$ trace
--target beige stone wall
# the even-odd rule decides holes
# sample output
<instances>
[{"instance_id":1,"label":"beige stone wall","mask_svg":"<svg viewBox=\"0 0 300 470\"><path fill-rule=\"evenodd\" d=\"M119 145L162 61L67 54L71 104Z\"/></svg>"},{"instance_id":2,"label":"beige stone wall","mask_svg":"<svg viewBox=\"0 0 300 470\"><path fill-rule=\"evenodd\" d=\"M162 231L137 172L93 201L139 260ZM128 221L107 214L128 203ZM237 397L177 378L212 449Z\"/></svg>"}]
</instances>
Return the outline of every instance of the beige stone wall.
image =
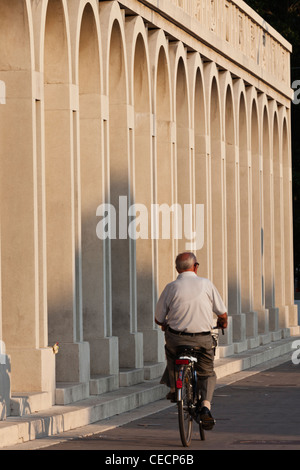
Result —
<instances>
[{"instance_id":1,"label":"beige stone wall","mask_svg":"<svg viewBox=\"0 0 300 470\"><path fill-rule=\"evenodd\" d=\"M188 236L178 239L173 229L166 239L151 237L152 205L190 205L193 217L190 229L195 229L197 205L203 205L203 243L197 252L201 274L214 280L228 306L230 326L224 340L224 354L248 348L295 330L297 323L293 292L290 111L289 57L292 47L242 1L144 0L105 1L89 0L0 0L0 84L1 240L1 292L0 337L10 358L12 391L48 391L54 404L55 381L88 383L95 375L118 375L121 368L140 369L146 364L164 361L163 336L154 323L154 310L157 297L166 283L174 279L174 259L178 251L187 248ZM126 231L114 239L97 237L96 227L101 218L96 208L105 203L113 205L119 225L135 203L148 210L148 236L134 240ZM61 352L54 357L51 347L58 340Z\"/></svg>"}]
</instances>

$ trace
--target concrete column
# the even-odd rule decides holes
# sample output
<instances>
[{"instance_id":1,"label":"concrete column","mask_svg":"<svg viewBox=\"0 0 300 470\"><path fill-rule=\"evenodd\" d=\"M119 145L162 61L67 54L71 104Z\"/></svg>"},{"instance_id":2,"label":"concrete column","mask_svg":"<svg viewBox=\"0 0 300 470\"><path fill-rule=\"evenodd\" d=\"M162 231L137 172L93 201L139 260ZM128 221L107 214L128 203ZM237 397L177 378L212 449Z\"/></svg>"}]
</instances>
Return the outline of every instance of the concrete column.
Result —
<instances>
[{"instance_id":1,"label":"concrete column","mask_svg":"<svg viewBox=\"0 0 300 470\"><path fill-rule=\"evenodd\" d=\"M10 359L6 352L6 348L5 344L3 340L2 323L2 291L1 287L2 283L1 278L1 255L0 257L0 421L5 420L10 414L10 405L11 389L10 385L11 379L11 368ZM4 82L0 81L0 87L1 93L0 104L5 104L6 100L5 86ZM1 230L0 232L0 254L1 252Z\"/></svg>"},{"instance_id":2,"label":"concrete column","mask_svg":"<svg viewBox=\"0 0 300 470\"><path fill-rule=\"evenodd\" d=\"M232 318L233 342L244 342L246 338L246 312L242 313L241 308L240 275L240 247L238 210L239 206L237 202L239 186L238 182L239 172L237 161L238 152L235 146L231 146L226 153L226 183L227 205L227 259L228 281L228 311ZM244 348L247 348L245 343Z\"/></svg>"},{"instance_id":3,"label":"concrete column","mask_svg":"<svg viewBox=\"0 0 300 470\"><path fill-rule=\"evenodd\" d=\"M239 281L240 285L241 307L241 312L246 313L246 319L245 332L247 338L253 338L257 336L257 313L252 311L252 284L251 280L252 264L251 235L251 221L250 217L251 211L251 152L248 150L249 140L247 125L246 104L245 90L239 93L236 88L237 96L234 98L238 99L237 106L239 119L237 124L238 126L238 143L239 179L239 199L240 255L240 274Z\"/></svg>"},{"instance_id":4,"label":"concrete column","mask_svg":"<svg viewBox=\"0 0 300 470\"><path fill-rule=\"evenodd\" d=\"M133 108L128 105L127 80L127 63L124 48L125 44L124 39L123 22L120 13L115 4L110 3L103 6L100 12L100 19L103 24L104 50L107 46L107 62L104 69L109 81L106 83L109 103L109 165L110 203L114 210L116 226L116 232L111 241L111 264L112 288L111 292L112 306L112 334L119 337L119 361L120 367L139 368L143 366L143 334L137 332L135 251L134 243L128 234L128 211L131 205L133 195L132 190L132 183L130 179L133 154L133 139L132 132L134 121ZM111 19L115 15L119 18L113 23Z\"/></svg>"},{"instance_id":5,"label":"concrete column","mask_svg":"<svg viewBox=\"0 0 300 470\"><path fill-rule=\"evenodd\" d=\"M99 38L100 34L97 17L89 3L83 13L80 32L78 72L79 92L78 132L79 136L78 180L79 242L81 257L83 339L89 343L90 353L91 376L118 374L118 339L111 336L110 303L106 284L109 280L109 271L106 279L106 270L109 263L104 262L107 249L107 239L98 238L96 232L96 210L105 200L105 170L104 161L107 157L107 122L108 116L107 97L102 94L101 58L99 48ZM72 16L77 17L78 13L76 9ZM73 33L76 38L77 24ZM71 3L72 9L76 7L75 3Z\"/></svg>"},{"instance_id":6,"label":"concrete column","mask_svg":"<svg viewBox=\"0 0 300 470\"><path fill-rule=\"evenodd\" d=\"M49 378L54 370L53 353L47 347L44 334L47 330L46 318L40 310L40 295L43 296L43 286L39 282L39 267L36 262L39 252L40 235L38 231L37 218L37 194L35 193L37 173L35 146L33 139L32 127L36 133L34 124L35 112L34 102L31 95L31 74L27 72L6 72L6 82L9 88L5 110L1 109L3 128L7 128L6 133L11 137L1 144L1 193L2 201L6 201L2 209L2 297L3 319L3 338L12 360L13 374L12 390L25 391L42 390L46 387L51 388L53 384L43 382L43 376L36 373L39 365L41 371L49 367ZM24 92L21 108L19 98L14 96L16 89L8 85L12 83L19 83L19 89ZM21 140L18 134L21 128L23 136ZM13 193L10 187L14 187Z\"/></svg>"},{"instance_id":7,"label":"concrete column","mask_svg":"<svg viewBox=\"0 0 300 470\"><path fill-rule=\"evenodd\" d=\"M193 137L194 145L193 179L194 197L194 204L202 204L204 212L203 226L199 229L203 231L203 246L199 247L195 251L199 264L199 268L198 272L200 276L209 278L209 265L208 261L209 255L209 248L208 215L210 211L209 207L208 188L208 161L209 145L207 135L207 115L203 76L202 64L197 54L188 56L190 87L190 96L194 97L193 110L193 121L194 133ZM194 81L194 74L196 74L195 81Z\"/></svg>"},{"instance_id":8,"label":"concrete column","mask_svg":"<svg viewBox=\"0 0 300 470\"><path fill-rule=\"evenodd\" d=\"M290 326L296 334L299 330L298 326L297 307L294 303L293 261L293 232L289 229L292 225L292 178L291 157L290 159L291 149L290 136L288 130L288 119L285 117L283 121L282 138L282 163L283 185L284 222L284 267L285 265L284 276L285 308L281 311L280 324L281 327L285 327Z\"/></svg>"},{"instance_id":9,"label":"concrete column","mask_svg":"<svg viewBox=\"0 0 300 470\"><path fill-rule=\"evenodd\" d=\"M186 251L186 244L191 242L188 238L188 234L185 233L187 228L192 229L192 216L189 223L189 216L185 207L191 207L192 199L191 161L190 138L190 121L189 102L187 80L185 64L182 56L176 64L175 59L172 63L177 68L173 72L175 75L175 83L176 89L174 90L175 104L174 108L176 112L175 120L176 124L176 180L174 190L177 197L177 202L180 214L178 222L178 228L181 232L178 242L178 253ZM174 46L175 49L172 48L172 54L178 53L178 47Z\"/></svg>"},{"instance_id":10,"label":"concrete column","mask_svg":"<svg viewBox=\"0 0 300 470\"><path fill-rule=\"evenodd\" d=\"M278 116L276 112L273 121L273 194L274 216L274 276L275 298L275 304L279 309L279 322L284 310L284 248L283 250L284 242L284 225L283 216L284 218L283 192L282 152L280 147Z\"/></svg>"},{"instance_id":11,"label":"concrete column","mask_svg":"<svg viewBox=\"0 0 300 470\"><path fill-rule=\"evenodd\" d=\"M39 217L40 201L38 192L41 184L39 171L41 155L37 149L39 131L36 124L37 120L35 76L32 71L32 50L30 42L29 25L31 21L30 13L25 2L1 2L0 7L1 29L0 36L0 77L6 84L6 105L0 108L0 119L2 131L0 150L1 182L1 244L2 254L1 259L2 281L2 339L5 343L7 353L11 359L11 391L49 391L49 404L54 402L54 356L46 341L47 324L43 309L43 274L41 265L38 261L43 243Z\"/></svg>"},{"instance_id":12,"label":"concrete column","mask_svg":"<svg viewBox=\"0 0 300 470\"><path fill-rule=\"evenodd\" d=\"M250 139L251 147L251 216L252 238L252 281L253 311L257 312L258 324L258 333L263 334L268 332L268 312L265 308L264 303L263 257L263 236L264 238L262 219L263 215L262 210L262 194L263 189L262 180L262 156L260 152L260 135L258 123L258 111L255 99L250 102L249 113L250 111L251 133Z\"/></svg>"},{"instance_id":13,"label":"concrete column","mask_svg":"<svg viewBox=\"0 0 300 470\"><path fill-rule=\"evenodd\" d=\"M263 114L262 137L262 178L263 192L262 190L263 204L262 210L263 218L263 237L262 241L263 249L263 294L264 296L263 301L265 306L268 311L268 316L266 330L274 331L278 329L278 308L275 308L274 273L274 253L273 249L274 243L274 228L273 186L273 159L271 159L270 125L267 105L265 103Z\"/></svg>"},{"instance_id":14,"label":"concrete column","mask_svg":"<svg viewBox=\"0 0 300 470\"><path fill-rule=\"evenodd\" d=\"M44 47L44 108L45 130L45 168L47 253L47 287L49 330L49 343L60 342L60 351L56 358L56 376L58 381L71 382L85 382L89 380L90 372L89 344L83 341L81 286L81 263L78 240L78 197L76 183L78 179L78 130L77 126L78 100L78 87L71 84L68 24L67 12L63 3L50 1L47 10Z\"/></svg>"},{"instance_id":15,"label":"concrete column","mask_svg":"<svg viewBox=\"0 0 300 470\"><path fill-rule=\"evenodd\" d=\"M0 258L0 421L5 420L10 414L11 383L11 369L10 358L6 354L6 348L4 340L3 342L2 313L2 288L1 271L1 255ZM0 104L5 104L6 98L5 83L2 81L0 81ZM1 252L1 229L0 231L0 254Z\"/></svg>"},{"instance_id":16,"label":"concrete column","mask_svg":"<svg viewBox=\"0 0 300 470\"><path fill-rule=\"evenodd\" d=\"M132 184L132 195L129 222L130 236L134 238L131 242L135 255L136 269L136 304L137 330L143 333L143 350L145 362L160 362L164 361L163 348L163 336L154 323L155 297L154 245L156 241L152 235L152 210L154 199L154 145L155 133L154 116L151 112L151 88L147 38L145 31L144 24L139 17L130 17L126 18L125 28L128 64L132 64L128 69L129 86L132 96L133 127L131 131L132 141L132 163L130 169L130 180Z\"/></svg>"},{"instance_id":17,"label":"concrete column","mask_svg":"<svg viewBox=\"0 0 300 470\"><path fill-rule=\"evenodd\" d=\"M149 52L151 64L152 76L152 81L155 85L153 89L154 114L153 115L154 126L153 130L153 159L154 163L153 174L153 201L157 206L158 226L156 232L153 236L154 258L154 299L155 303L167 283L173 280L175 254L174 243L174 232L172 224L172 212L168 214L168 208L171 208L175 201L173 191L174 169L172 154L172 146L175 139L174 123L172 119L172 108L171 93L170 72L168 54L168 45L165 37L162 31L149 31ZM162 215L169 216L171 236L163 238ZM154 221L154 214L151 214L152 222Z\"/></svg>"},{"instance_id":18,"label":"concrete column","mask_svg":"<svg viewBox=\"0 0 300 470\"><path fill-rule=\"evenodd\" d=\"M11 368L10 357L6 353L5 343L0 339L0 421L5 420L10 414L11 385ZM0 337L1 338L1 333Z\"/></svg>"},{"instance_id":19,"label":"concrete column","mask_svg":"<svg viewBox=\"0 0 300 470\"><path fill-rule=\"evenodd\" d=\"M226 221L227 235L226 239L227 243L227 261L228 283L228 310L232 315L241 313L239 285L238 280L240 276L239 269L239 236L238 217L239 213L238 196L239 181L238 162L238 150L235 144L233 98L231 92L227 90L225 105L225 138L226 176Z\"/></svg>"},{"instance_id":20,"label":"concrete column","mask_svg":"<svg viewBox=\"0 0 300 470\"><path fill-rule=\"evenodd\" d=\"M212 212L211 216L212 220L212 230L211 234L212 246L212 279L226 304L227 302L227 276L225 272L225 204L223 199L225 196L225 179L225 153L221 135L221 116L218 89L215 77L212 82L210 102L210 123L211 155L211 190Z\"/></svg>"}]
</instances>

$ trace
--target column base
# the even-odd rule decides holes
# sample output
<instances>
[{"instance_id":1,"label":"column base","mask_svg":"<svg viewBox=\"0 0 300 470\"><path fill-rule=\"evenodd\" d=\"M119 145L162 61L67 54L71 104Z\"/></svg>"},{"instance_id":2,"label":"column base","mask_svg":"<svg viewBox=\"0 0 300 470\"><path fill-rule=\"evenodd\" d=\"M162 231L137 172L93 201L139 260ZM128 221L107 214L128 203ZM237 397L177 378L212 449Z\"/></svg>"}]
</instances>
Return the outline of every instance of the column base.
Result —
<instances>
[{"instance_id":1,"label":"column base","mask_svg":"<svg viewBox=\"0 0 300 470\"><path fill-rule=\"evenodd\" d=\"M246 314L242 313L238 314L236 314L231 316L232 320L233 340L233 342L242 342L246 340Z\"/></svg>"},{"instance_id":2,"label":"column base","mask_svg":"<svg viewBox=\"0 0 300 470\"><path fill-rule=\"evenodd\" d=\"M119 373L119 346L117 337L107 337L103 338L100 338L89 340L90 350L91 376L102 375L115 375Z\"/></svg>"},{"instance_id":3,"label":"column base","mask_svg":"<svg viewBox=\"0 0 300 470\"><path fill-rule=\"evenodd\" d=\"M258 336L258 319L257 312L255 311L251 311L246 313L246 337L249 338L257 338Z\"/></svg>"},{"instance_id":4,"label":"column base","mask_svg":"<svg viewBox=\"0 0 300 470\"><path fill-rule=\"evenodd\" d=\"M288 328L289 326L289 306L283 306L279 308L279 327L282 328Z\"/></svg>"},{"instance_id":5,"label":"column base","mask_svg":"<svg viewBox=\"0 0 300 470\"><path fill-rule=\"evenodd\" d=\"M143 337L144 361L146 362L157 363L164 362L165 358L164 342L165 342L164 338L164 334L161 329L150 329L148 330L143 330Z\"/></svg>"},{"instance_id":6,"label":"column base","mask_svg":"<svg viewBox=\"0 0 300 470\"><path fill-rule=\"evenodd\" d=\"M11 388L12 392L47 392L51 395L50 400L53 405L55 401L55 356L53 353L52 348L30 349L20 348L12 348L8 351L11 357Z\"/></svg>"},{"instance_id":7,"label":"column base","mask_svg":"<svg viewBox=\"0 0 300 470\"><path fill-rule=\"evenodd\" d=\"M286 324L286 327L289 328L291 336L296 336L300 334L300 325L299 327L300 319L298 309L298 305L294 304L283 307L285 312L284 316L284 320Z\"/></svg>"},{"instance_id":8,"label":"column base","mask_svg":"<svg viewBox=\"0 0 300 470\"><path fill-rule=\"evenodd\" d=\"M273 307L268 307L269 315L269 331L275 332L273 331L278 331L279 327L279 308Z\"/></svg>"},{"instance_id":9,"label":"column base","mask_svg":"<svg viewBox=\"0 0 300 470\"><path fill-rule=\"evenodd\" d=\"M261 334L265 334L269 332L269 310L265 308L261 308L263 309L258 309L256 310L257 314L258 324L258 333Z\"/></svg>"},{"instance_id":10,"label":"column base","mask_svg":"<svg viewBox=\"0 0 300 470\"><path fill-rule=\"evenodd\" d=\"M144 364L143 355L143 334L138 332L136 333L128 333L124 336L119 336L119 362L120 368L143 368Z\"/></svg>"},{"instance_id":11,"label":"column base","mask_svg":"<svg viewBox=\"0 0 300 470\"><path fill-rule=\"evenodd\" d=\"M88 382L90 378L90 348L88 342L66 343L61 342L59 345L59 351L56 356L56 382L70 382L81 383Z\"/></svg>"},{"instance_id":12,"label":"column base","mask_svg":"<svg viewBox=\"0 0 300 470\"><path fill-rule=\"evenodd\" d=\"M289 319L289 326L298 326L298 306L294 304L289 306L288 305Z\"/></svg>"}]
</instances>

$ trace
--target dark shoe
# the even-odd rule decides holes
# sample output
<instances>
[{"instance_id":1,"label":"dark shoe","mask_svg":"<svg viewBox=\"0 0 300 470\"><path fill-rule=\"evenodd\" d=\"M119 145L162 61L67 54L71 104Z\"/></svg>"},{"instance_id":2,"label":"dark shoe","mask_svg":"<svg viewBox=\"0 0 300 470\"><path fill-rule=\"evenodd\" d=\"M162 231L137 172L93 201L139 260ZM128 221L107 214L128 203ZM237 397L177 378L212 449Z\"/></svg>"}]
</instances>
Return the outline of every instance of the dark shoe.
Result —
<instances>
[{"instance_id":1,"label":"dark shoe","mask_svg":"<svg viewBox=\"0 0 300 470\"><path fill-rule=\"evenodd\" d=\"M215 421L211 414L210 410L206 407L202 407L199 414L200 421L201 419L203 429L208 431L213 429L212 428L214 427L215 423Z\"/></svg>"},{"instance_id":2,"label":"dark shoe","mask_svg":"<svg viewBox=\"0 0 300 470\"><path fill-rule=\"evenodd\" d=\"M170 392L166 395L166 399L171 400L172 403L175 403L176 401L176 392Z\"/></svg>"}]
</instances>

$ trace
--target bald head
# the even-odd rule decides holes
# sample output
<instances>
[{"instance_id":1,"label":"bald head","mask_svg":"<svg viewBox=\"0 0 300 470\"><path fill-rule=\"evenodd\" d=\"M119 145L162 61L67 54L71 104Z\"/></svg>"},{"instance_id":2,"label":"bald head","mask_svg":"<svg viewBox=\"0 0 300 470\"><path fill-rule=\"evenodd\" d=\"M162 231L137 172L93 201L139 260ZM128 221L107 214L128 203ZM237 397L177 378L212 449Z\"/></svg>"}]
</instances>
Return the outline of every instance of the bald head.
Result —
<instances>
[{"instance_id":1,"label":"bald head","mask_svg":"<svg viewBox=\"0 0 300 470\"><path fill-rule=\"evenodd\" d=\"M195 255L193 253L189 252L183 252L185 253L180 253L176 258L176 268L179 273L181 272L188 271L194 271L195 269L195 265L198 266L197 260Z\"/></svg>"}]
</instances>

